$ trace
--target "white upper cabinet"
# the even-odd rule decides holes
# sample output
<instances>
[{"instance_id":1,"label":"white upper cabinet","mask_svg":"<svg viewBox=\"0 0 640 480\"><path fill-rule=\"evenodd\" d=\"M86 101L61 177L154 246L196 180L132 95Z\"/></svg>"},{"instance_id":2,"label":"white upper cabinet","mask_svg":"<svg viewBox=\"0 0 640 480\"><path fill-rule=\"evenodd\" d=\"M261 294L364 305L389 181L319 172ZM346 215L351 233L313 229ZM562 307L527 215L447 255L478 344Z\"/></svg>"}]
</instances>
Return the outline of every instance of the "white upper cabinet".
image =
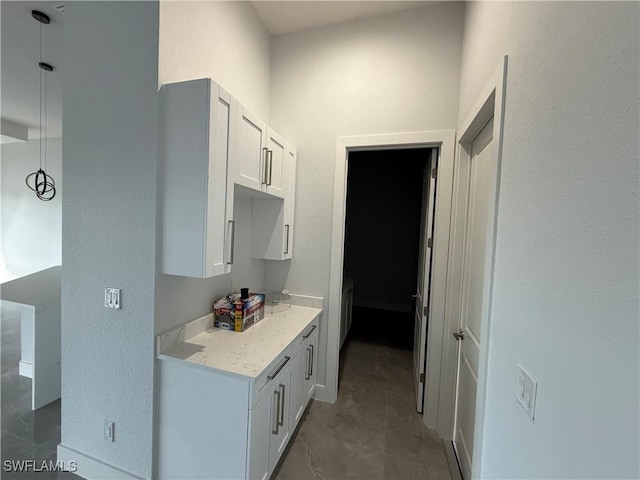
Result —
<instances>
[{"instance_id":1,"label":"white upper cabinet","mask_svg":"<svg viewBox=\"0 0 640 480\"><path fill-rule=\"evenodd\" d=\"M285 140L276 133L270 127L267 130L266 159L265 170L265 191L272 195L284 198L286 194L285 164L286 146Z\"/></svg>"},{"instance_id":2,"label":"white upper cabinet","mask_svg":"<svg viewBox=\"0 0 640 480\"><path fill-rule=\"evenodd\" d=\"M162 236L161 240L162 258L161 273L203 278L229 273L233 259L234 222L233 217L233 188L227 182L231 147L236 141L236 102L231 96L210 79L195 80L162 85L160 92L161 103L160 128L160 200L162 212Z\"/></svg>"},{"instance_id":3,"label":"white upper cabinet","mask_svg":"<svg viewBox=\"0 0 640 480\"><path fill-rule=\"evenodd\" d=\"M240 104L212 80L207 78L166 84L161 87L159 193L162 212L162 237L160 243L162 254L161 273L191 277L204 278L230 273L234 259L235 224L233 208L235 189L253 197L253 208L251 242L253 259L285 260L292 258L296 163L296 150L257 117Z\"/></svg>"},{"instance_id":4,"label":"white upper cabinet","mask_svg":"<svg viewBox=\"0 0 640 480\"><path fill-rule=\"evenodd\" d=\"M229 178L231 182L238 184L257 191L265 191L267 177L265 172L267 151L266 146L267 129L265 123L240 104L238 110L237 141L232 147L232 165Z\"/></svg>"},{"instance_id":5,"label":"white upper cabinet","mask_svg":"<svg viewBox=\"0 0 640 480\"><path fill-rule=\"evenodd\" d=\"M284 259L288 259L292 258L293 244L295 200L296 180L297 158L296 150L292 147L288 146L285 151L283 174L283 183L286 187L287 194L284 200L284 232L285 238Z\"/></svg>"},{"instance_id":6,"label":"white upper cabinet","mask_svg":"<svg viewBox=\"0 0 640 480\"><path fill-rule=\"evenodd\" d=\"M232 147L231 159L231 167L229 171L229 181L257 192L263 192L275 197L286 198L287 190L285 166L286 144L285 140L270 128L267 127L265 123L243 106L239 105L237 141Z\"/></svg>"},{"instance_id":7,"label":"white upper cabinet","mask_svg":"<svg viewBox=\"0 0 640 480\"><path fill-rule=\"evenodd\" d=\"M252 258L275 260L286 260L292 258L293 242L296 165L296 150L284 141L282 147L282 170L281 182L284 198L262 197L256 197L253 201L252 232Z\"/></svg>"}]
</instances>

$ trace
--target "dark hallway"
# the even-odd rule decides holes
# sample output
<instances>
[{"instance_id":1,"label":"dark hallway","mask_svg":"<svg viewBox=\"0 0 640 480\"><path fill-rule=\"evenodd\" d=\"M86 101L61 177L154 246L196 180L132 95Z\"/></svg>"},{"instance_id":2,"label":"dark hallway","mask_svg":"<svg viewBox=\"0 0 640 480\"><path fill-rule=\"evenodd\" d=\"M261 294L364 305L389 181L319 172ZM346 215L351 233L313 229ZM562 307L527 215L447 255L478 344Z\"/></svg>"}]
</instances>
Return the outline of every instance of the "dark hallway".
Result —
<instances>
[{"instance_id":1,"label":"dark hallway","mask_svg":"<svg viewBox=\"0 0 640 480\"><path fill-rule=\"evenodd\" d=\"M430 148L415 149L351 152L349 156L345 232L344 277L354 279L352 321L348 339L407 350L413 349L415 296L418 272L424 170L429 158Z\"/></svg>"}]
</instances>

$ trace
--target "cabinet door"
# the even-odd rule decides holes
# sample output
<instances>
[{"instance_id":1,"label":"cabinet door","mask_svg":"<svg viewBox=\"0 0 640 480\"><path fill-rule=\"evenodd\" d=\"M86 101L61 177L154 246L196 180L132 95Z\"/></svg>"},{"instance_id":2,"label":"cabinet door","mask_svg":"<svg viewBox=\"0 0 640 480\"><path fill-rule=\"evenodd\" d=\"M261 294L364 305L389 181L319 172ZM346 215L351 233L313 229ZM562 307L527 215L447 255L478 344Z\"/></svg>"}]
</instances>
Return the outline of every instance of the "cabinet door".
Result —
<instances>
[{"instance_id":1,"label":"cabinet door","mask_svg":"<svg viewBox=\"0 0 640 480\"><path fill-rule=\"evenodd\" d=\"M271 396L267 394L263 396L249 412L250 419L249 424L248 478L251 480L266 480L269 475L269 449L265 447L269 444L271 433L270 429L271 413Z\"/></svg>"},{"instance_id":2,"label":"cabinet door","mask_svg":"<svg viewBox=\"0 0 640 480\"><path fill-rule=\"evenodd\" d=\"M228 222L232 221L233 209L233 189L227 187L230 148L235 132L236 103L228 93L211 81L210 108L209 158L207 214L206 257L205 277L209 277L228 273L232 270L230 260L232 248L233 235L228 233Z\"/></svg>"},{"instance_id":3,"label":"cabinet door","mask_svg":"<svg viewBox=\"0 0 640 480\"><path fill-rule=\"evenodd\" d=\"M248 111L245 107L239 106L236 148L234 149L232 175L232 181L240 185L259 191L264 190L265 176L264 168L265 170L266 144L265 140L266 130L266 125L259 118Z\"/></svg>"},{"instance_id":4,"label":"cabinet door","mask_svg":"<svg viewBox=\"0 0 640 480\"><path fill-rule=\"evenodd\" d=\"M286 153L285 140L268 127L267 144L267 155L265 169L265 180L266 192L270 194L281 198L285 198L287 187L285 176L285 159Z\"/></svg>"},{"instance_id":5,"label":"cabinet door","mask_svg":"<svg viewBox=\"0 0 640 480\"><path fill-rule=\"evenodd\" d=\"M283 182L286 186L285 191L284 203L283 248L283 259L288 259L292 258L293 246L294 222L295 201L296 181L297 155L295 149L287 144L285 151L283 175Z\"/></svg>"},{"instance_id":6,"label":"cabinet door","mask_svg":"<svg viewBox=\"0 0 640 480\"><path fill-rule=\"evenodd\" d=\"M273 471L285 449L290 436L290 400L291 378L291 368L288 366L277 375L273 381L273 386L268 394L271 399L271 413L269 447L269 471Z\"/></svg>"},{"instance_id":7,"label":"cabinet door","mask_svg":"<svg viewBox=\"0 0 640 480\"><path fill-rule=\"evenodd\" d=\"M308 362L309 360L306 348L306 341L292 360L291 375L291 396L290 401L291 419L290 423L291 431L294 431L306 407L305 376L308 369Z\"/></svg>"},{"instance_id":8,"label":"cabinet door","mask_svg":"<svg viewBox=\"0 0 640 480\"><path fill-rule=\"evenodd\" d=\"M307 359L304 380L304 389L305 405L311 398L314 392L316 384L316 364L318 337L317 328L307 340L307 344L304 352Z\"/></svg>"},{"instance_id":9,"label":"cabinet door","mask_svg":"<svg viewBox=\"0 0 640 480\"><path fill-rule=\"evenodd\" d=\"M226 273L228 269L225 262L225 232L227 216L227 182L229 159L230 139L235 133L235 101L210 79L200 79L162 85L160 92L160 160L159 164L160 192L160 202L162 214L162 273L192 277L205 278Z\"/></svg>"}]
</instances>

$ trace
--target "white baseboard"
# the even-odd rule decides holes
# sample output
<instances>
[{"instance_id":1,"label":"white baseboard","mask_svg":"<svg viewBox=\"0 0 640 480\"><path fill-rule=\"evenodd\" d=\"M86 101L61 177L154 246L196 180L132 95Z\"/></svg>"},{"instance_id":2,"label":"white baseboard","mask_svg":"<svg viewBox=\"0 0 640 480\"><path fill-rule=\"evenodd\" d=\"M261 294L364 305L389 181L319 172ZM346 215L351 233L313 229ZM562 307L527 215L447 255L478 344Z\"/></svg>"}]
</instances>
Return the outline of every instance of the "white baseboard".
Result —
<instances>
[{"instance_id":1,"label":"white baseboard","mask_svg":"<svg viewBox=\"0 0 640 480\"><path fill-rule=\"evenodd\" d=\"M324 402L331 403L335 403L336 399L331 397L329 390L325 385L320 385L316 385L313 397L314 400Z\"/></svg>"},{"instance_id":2,"label":"white baseboard","mask_svg":"<svg viewBox=\"0 0 640 480\"><path fill-rule=\"evenodd\" d=\"M19 375L24 377L33 378L33 364L29 362L20 359L19 364Z\"/></svg>"},{"instance_id":3,"label":"white baseboard","mask_svg":"<svg viewBox=\"0 0 640 480\"><path fill-rule=\"evenodd\" d=\"M70 465L77 465L77 470L73 473L85 479L92 480L142 480L142 478L107 464L101 461L59 443L57 450L57 460L64 463L65 468L69 468Z\"/></svg>"}]
</instances>

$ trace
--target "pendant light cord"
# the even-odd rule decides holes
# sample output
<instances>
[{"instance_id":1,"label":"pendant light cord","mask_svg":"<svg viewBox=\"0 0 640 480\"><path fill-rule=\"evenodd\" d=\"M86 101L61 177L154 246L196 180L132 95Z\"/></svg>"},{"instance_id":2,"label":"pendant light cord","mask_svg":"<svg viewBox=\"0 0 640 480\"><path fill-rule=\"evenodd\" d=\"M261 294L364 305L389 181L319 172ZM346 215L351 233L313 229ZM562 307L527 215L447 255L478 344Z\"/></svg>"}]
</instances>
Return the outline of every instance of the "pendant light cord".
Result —
<instances>
[{"instance_id":1,"label":"pendant light cord","mask_svg":"<svg viewBox=\"0 0 640 480\"><path fill-rule=\"evenodd\" d=\"M48 72L45 71L44 76L44 166L45 172L47 169L47 80Z\"/></svg>"}]
</instances>

